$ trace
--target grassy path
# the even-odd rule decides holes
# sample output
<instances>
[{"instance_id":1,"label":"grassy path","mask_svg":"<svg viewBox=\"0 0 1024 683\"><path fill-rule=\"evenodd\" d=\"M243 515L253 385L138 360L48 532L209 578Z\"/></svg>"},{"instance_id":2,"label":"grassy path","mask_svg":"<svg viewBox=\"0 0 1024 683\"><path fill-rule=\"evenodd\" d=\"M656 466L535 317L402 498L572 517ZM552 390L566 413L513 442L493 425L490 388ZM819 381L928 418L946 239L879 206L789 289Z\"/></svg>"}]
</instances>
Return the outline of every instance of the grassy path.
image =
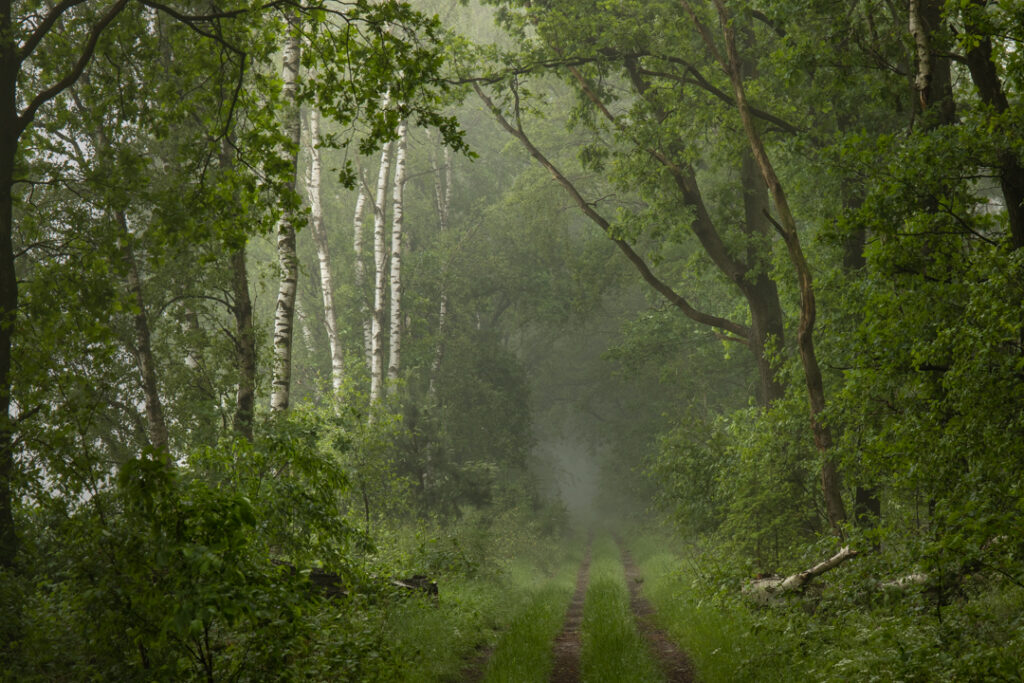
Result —
<instances>
[{"instance_id":1,"label":"grassy path","mask_svg":"<svg viewBox=\"0 0 1024 683\"><path fill-rule=\"evenodd\" d=\"M551 681L558 683L655 683L664 681L690 683L695 680L690 662L673 640L654 623L654 609L641 591L643 584L640 571L627 550L610 536L601 536L592 543L588 542L581 561L563 563L556 571L527 589L526 582L516 582L528 591L516 600L519 604L495 647L480 651L473 663L458 680L498 683L525 683Z\"/></svg>"},{"instance_id":2,"label":"grassy path","mask_svg":"<svg viewBox=\"0 0 1024 683\"><path fill-rule=\"evenodd\" d=\"M584 607L589 581L589 571L591 560L591 548L589 542L577 576L576 587L568 609L566 613L562 630L555 639L553 651L554 661L550 680L560 683L580 681L580 663L582 647L581 629L583 622Z\"/></svg>"},{"instance_id":3,"label":"grassy path","mask_svg":"<svg viewBox=\"0 0 1024 683\"><path fill-rule=\"evenodd\" d=\"M655 609L642 593L643 576L622 542L618 540L623 564L625 568L625 577L630 596L630 605L641 633L647 641L649 649L659 663L666 680L672 683L690 683L695 680L692 664L677 644L668 634L654 623Z\"/></svg>"},{"instance_id":4,"label":"grassy path","mask_svg":"<svg viewBox=\"0 0 1024 683\"><path fill-rule=\"evenodd\" d=\"M638 630L636 620L631 609L624 568L615 542L606 535L594 543L593 560L590 571L591 581L585 600L582 635L583 643L580 680L597 683L659 683L665 680L657 661L652 657L645 640Z\"/></svg>"}]
</instances>

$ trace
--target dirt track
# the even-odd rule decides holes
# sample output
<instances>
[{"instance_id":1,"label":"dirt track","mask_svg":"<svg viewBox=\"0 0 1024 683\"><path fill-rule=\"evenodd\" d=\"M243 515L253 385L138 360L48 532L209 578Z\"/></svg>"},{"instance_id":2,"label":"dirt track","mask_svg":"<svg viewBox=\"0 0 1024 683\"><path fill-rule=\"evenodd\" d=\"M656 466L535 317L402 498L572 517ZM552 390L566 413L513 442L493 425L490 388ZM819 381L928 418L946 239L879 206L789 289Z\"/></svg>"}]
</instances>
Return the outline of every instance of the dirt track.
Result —
<instances>
[{"instance_id":1,"label":"dirt track","mask_svg":"<svg viewBox=\"0 0 1024 683\"><path fill-rule=\"evenodd\" d=\"M695 680L692 664L675 642L670 638L666 632L656 626L654 622L655 609L642 594L642 577L630 554L619 541L619 545L630 595L630 604L638 625L638 629L648 642L649 647L659 664L668 681L672 683L690 683Z\"/></svg>"},{"instance_id":2,"label":"dirt track","mask_svg":"<svg viewBox=\"0 0 1024 683\"><path fill-rule=\"evenodd\" d=\"M579 571L574 595L567 611L563 628L554 641L554 664L550 681L554 683L574 683L580 681L580 658L582 647L581 632L584 602L589 579L590 547L588 542L587 550Z\"/></svg>"},{"instance_id":3,"label":"dirt track","mask_svg":"<svg viewBox=\"0 0 1024 683\"><path fill-rule=\"evenodd\" d=\"M651 653L659 665L667 681L671 683L692 683L696 680L691 662L673 640L654 623L655 609L642 594L642 577L630 554L618 540L630 598L630 605L640 633L646 640ZM553 646L554 662L550 680L554 683L578 683L581 679L581 665L583 609L588 586L591 556L589 543L578 573L574 594L567 610L562 630L555 639ZM484 651L476 659L473 666L467 669L464 680L471 681L480 680L490 652Z\"/></svg>"}]
</instances>

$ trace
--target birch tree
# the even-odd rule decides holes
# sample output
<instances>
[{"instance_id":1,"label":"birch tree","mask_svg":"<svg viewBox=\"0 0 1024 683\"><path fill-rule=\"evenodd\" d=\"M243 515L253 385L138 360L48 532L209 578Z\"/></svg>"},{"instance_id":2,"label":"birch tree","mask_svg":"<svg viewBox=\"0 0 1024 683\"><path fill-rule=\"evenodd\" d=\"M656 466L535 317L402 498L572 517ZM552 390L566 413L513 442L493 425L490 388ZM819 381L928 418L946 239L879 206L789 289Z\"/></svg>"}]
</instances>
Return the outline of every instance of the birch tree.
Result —
<instances>
[{"instance_id":1,"label":"birch tree","mask_svg":"<svg viewBox=\"0 0 1024 683\"><path fill-rule=\"evenodd\" d=\"M453 182L453 171L452 154L450 148L441 145L443 157L442 166L439 167L435 155L431 155L431 169L433 176L435 210L438 218L439 233L443 234L448 231ZM438 311L437 339L429 384L429 393L434 394L436 389L435 382L442 360L444 352L444 337L446 330L448 315L448 299L446 279L446 272L442 272Z\"/></svg>"},{"instance_id":2,"label":"birch tree","mask_svg":"<svg viewBox=\"0 0 1024 683\"><path fill-rule=\"evenodd\" d=\"M325 329L327 333L331 356L332 378L332 387L336 393L340 390L344 377L344 365L343 352L338 335L334 304L334 289L327 233L325 226L320 195L321 189L321 162L318 144L319 132L319 113L315 108L310 111L309 128L310 148L310 164L306 183L308 198L311 209L311 226L318 257L321 291L323 300Z\"/></svg>"},{"instance_id":3,"label":"birch tree","mask_svg":"<svg viewBox=\"0 0 1024 683\"><path fill-rule=\"evenodd\" d=\"M371 321L371 381L370 400L372 404L381 398L384 375L384 362L383 333L385 320L386 292L386 268L387 264L385 238L387 189L390 173L393 143L388 143L381 153L374 209L374 297Z\"/></svg>"},{"instance_id":4,"label":"birch tree","mask_svg":"<svg viewBox=\"0 0 1024 683\"><path fill-rule=\"evenodd\" d=\"M354 279L358 300L359 312L363 329L363 349L367 370L372 370L372 334L370 308L367 303L365 294L366 278L366 271L363 255L364 222L367 200L370 194L363 168L359 168L357 195L353 224Z\"/></svg>"},{"instance_id":5,"label":"birch tree","mask_svg":"<svg viewBox=\"0 0 1024 683\"><path fill-rule=\"evenodd\" d=\"M295 225L287 216L279 222L277 229L277 245L279 265L279 286L276 305L273 343L274 357L271 402L271 411L278 412L287 410L290 400L292 347L298 272ZM296 92L301 56L300 20L294 11L290 11L287 18L287 31L283 52L282 77L282 97L285 107L283 114L283 128L292 145L289 151L291 168L290 189L296 190L298 167L298 154L301 132L301 123L296 97Z\"/></svg>"},{"instance_id":6,"label":"birch tree","mask_svg":"<svg viewBox=\"0 0 1024 683\"><path fill-rule=\"evenodd\" d=\"M396 145L391 246L390 289L390 327L388 381L393 382L399 377L402 327L401 290L401 267L404 212L404 188L406 176L407 122L403 120L399 125Z\"/></svg>"}]
</instances>

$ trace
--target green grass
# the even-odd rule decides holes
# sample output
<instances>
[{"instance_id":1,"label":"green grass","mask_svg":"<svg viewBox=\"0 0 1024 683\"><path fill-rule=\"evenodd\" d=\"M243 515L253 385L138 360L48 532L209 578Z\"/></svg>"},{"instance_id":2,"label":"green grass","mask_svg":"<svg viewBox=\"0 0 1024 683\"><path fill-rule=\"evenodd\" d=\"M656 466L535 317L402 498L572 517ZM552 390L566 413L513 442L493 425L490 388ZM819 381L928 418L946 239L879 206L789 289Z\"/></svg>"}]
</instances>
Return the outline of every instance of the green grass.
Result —
<instances>
[{"instance_id":1,"label":"green grass","mask_svg":"<svg viewBox=\"0 0 1024 683\"><path fill-rule=\"evenodd\" d=\"M706 683L741 680L742 650L751 646L755 625L749 614L741 610L729 610L700 590L692 579L679 572L681 564L678 556L664 550L664 544L646 536L634 543L632 549L644 579L644 594L656 609L658 622L684 649L694 664L698 679ZM758 680L773 680L767 677Z\"/></svg>"},{"instance_id":2,"label":"green grass","mask_svg":"<svg viewBox=\"0 0 1024 683\"><path fill-rule=\"evenodd\" d=\"M439 580L440 600L438 604L428 597L410 596L389 608L386 638L390 651L386 655L393 663L390 680L416 682L461 680L475 657L489 648L495 648L487 669L487 681L544 681L550 670L552 641L559 631L580 559L578 551L574 557L566 553L556 561L557 552L549 552L542 567L526 552L523 559L504 562L500 571L473 578L450 577ZM559 567L552 576L551 566Z\"/></svg>"},{"instance_id":3,"label":"green grass","mask_svg":"<svg viewBox=\"0 0 1024 683\"><path fill-rule=\"evenodd\" d=\"M580 558L575 557L563 565L555 575L549 578L538 576L533 571L521 577L521 583L531 595L524 608L513 619L499 641L488 664L485 679L488 683L523 683L548 680L551 671L554 639L561 630L566 609L573 591Z\"/></svg>"},{"instance_id":4,"label":"green grass","mask_svg":"<svg viewBox=\"0 0 1024 683\"><path fill-rule=\"evenodd\" d=\"M603 537L594 542L589 586L584 606L583 630L582 677L584 681L629 683L663 681L664 677L649 652L646 642L637 630L633 614L630 609L623 567L618 549L610 538Z\"/></svg>"}]
</instances>

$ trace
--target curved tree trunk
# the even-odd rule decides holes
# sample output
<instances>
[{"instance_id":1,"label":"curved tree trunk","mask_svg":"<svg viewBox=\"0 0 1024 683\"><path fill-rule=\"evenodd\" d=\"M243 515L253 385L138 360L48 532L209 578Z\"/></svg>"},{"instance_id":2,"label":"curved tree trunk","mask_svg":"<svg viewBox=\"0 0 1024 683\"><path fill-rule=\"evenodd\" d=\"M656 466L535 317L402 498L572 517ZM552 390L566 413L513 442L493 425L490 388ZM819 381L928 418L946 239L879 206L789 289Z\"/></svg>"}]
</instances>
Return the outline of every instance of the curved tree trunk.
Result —
<instances>
[{"instance_id":1,"label":"curved tree trunk","mask_svg":"<svg viewBox=\"0 0 1024 683\"><path fill-rule=\"evenodd\" d=\"M298 269L295 226L288 217L280 221L277 230L277 243L280 277L275 313L274 336L273 342L274 356L271 401L271 411L283 412L289 407L292 369L291 364ZM288 30L283 53L282 78L283 82L282 97L285 103L283 126L292 143L291 156L291 190L295 190L297 185L298 155L301 133L301 123L296 97L297 80L301 57L300 20L294 10L288 13Z\"/></svg>"},{"instance_id":2,"label":"curved tree trunk","mask_svg":"<svg viewBox=\"0 0 1024 683\"><path fill-rule=\"evenodd\" d=\"M390 289L390 326L389 349L388 382L393 382L399 378L402 329L401 288L401 268L404 213L404 187L406 179L406 169L407 123L403 120L399 126L396 146L391 246Z\"/></svg>"},{"instance_id":3,"label":"curved tree trunk","mask_svg":"<svg viewBox=\"0 0 1024 683\"><path fill-rule=\"evenodd\" d=\"M794 215L789 206L787 196L771 162L755 125L743 86L740 64L737 54L733 27L722 0L713 0L718 12L725 41L726 55L722 66L726 69L732 82L736 103L751 150L767 186L779 220L776 226L786 245L790 260L797 272L800 295L800 314L797 338L798 349L804 371L810 410L811 427L816 447L823 456L821 483L827 516L836 535L843 535L841 526L846 520L846 513L841 494L841 482L836 461L830 452L833 444L831 432L820 418L825 406L825 397L820 366L817 360L813 337L816 314L816 306L812 275L801 245Z\"/></svg>"}]
</instances>

